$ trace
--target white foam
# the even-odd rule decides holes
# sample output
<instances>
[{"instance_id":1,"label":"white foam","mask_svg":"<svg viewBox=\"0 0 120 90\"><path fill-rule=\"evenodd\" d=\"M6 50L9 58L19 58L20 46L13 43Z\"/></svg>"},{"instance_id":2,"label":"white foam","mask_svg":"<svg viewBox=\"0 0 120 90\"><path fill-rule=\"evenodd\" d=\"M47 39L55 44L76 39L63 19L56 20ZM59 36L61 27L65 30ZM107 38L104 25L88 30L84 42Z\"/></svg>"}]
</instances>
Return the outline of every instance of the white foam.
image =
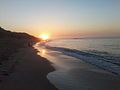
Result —
<instances>
[{"instance_id":1,"label":"white foam","mask_svg":"<svg viewBox=\"0 0 120 90\"><path fill-rule=\"evenodd\" d=\"M67 55L77 58L81 59L86 62L91 64L96 65L96 66L106 70L115 74L120 75L120 66L116 64L113 62L114 63L110 62L108 62L110 61L105 59L107 58L103 57L99 56L99 55L88 53L86 52L73 49L64 48L60 47L53 47L46 45L44 46L48 49L49 49L62 52L63 53L66 55Z\"/></svg>"}]
</instances>

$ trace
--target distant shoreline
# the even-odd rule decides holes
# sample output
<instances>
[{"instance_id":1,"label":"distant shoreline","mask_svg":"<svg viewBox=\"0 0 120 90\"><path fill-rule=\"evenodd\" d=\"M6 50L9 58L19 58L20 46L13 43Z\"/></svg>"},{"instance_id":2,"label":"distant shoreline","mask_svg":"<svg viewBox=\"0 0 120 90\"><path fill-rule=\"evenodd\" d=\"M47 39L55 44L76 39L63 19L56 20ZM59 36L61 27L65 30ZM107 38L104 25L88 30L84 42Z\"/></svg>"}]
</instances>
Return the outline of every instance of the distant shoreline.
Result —
<instances>
[{"instance_id":1,"label":"distant shoreline","mask_svg":"<svg viewBox=\"0 0 120 90\"><path fill-rule=\"evenodd\" d=\"M57 38L60 39L120 39L120 37L82 37L80 38Z\"/></svg>"}]
</instances>

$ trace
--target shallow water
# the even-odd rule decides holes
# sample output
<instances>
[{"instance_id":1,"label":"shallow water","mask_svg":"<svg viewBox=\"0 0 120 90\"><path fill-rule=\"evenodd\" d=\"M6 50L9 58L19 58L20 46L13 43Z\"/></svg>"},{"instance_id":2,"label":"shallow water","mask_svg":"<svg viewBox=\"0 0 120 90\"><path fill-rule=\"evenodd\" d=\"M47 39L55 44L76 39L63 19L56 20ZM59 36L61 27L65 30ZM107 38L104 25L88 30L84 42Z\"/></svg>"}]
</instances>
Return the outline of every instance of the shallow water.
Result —
<instances>
[{"instance_id":1,"label":"shallow water","mask_svg":"<svg viewBox=\"0 0 120 90\"><path fill-rule=\"evenodd\" d=\"M65 39L55 40L48 43L48 45L55 47L62 47L67 48L74 49L82 51L90 51L92 53L100 54L104 54L108 53L120 56L120 38L115 38L117 39L113 38L115 39Z\"/></svg>"},{"instance_id":2,"label":"shallow water","mask_svg":"<svg viewBox=\"0 0 120 90\"><path fill-rule=\"evenodd\" d=\"M82 60L69 56L67 56L60 52L46 49L46 48L38 46L35 47L39 50L38 54L46 58L51 62L53 67L56 68L56 71L49 73L47 77L50 81L53 84L60 90L119 90L120 88L119 83L120 85L120 81L119 78L111 73L108 72L100 69L94 66L84 62Z\"/></svg>"},{"instance_id":3,"label":"shallow water","mask_svg":"<svg viewBox=\"0 0 120 90\"><path fill-rule=\"evenodd\" d=\"M43 46L44 46L48 49L61 52L65 55L71 56L76 58L81 59L88 63L92 64L96 66L111 72L115 74L120 75L120 40L119 38L115 38L113 39L64 39L54 40L50 42L45 43Z\"/></svg>"}]
</instances>

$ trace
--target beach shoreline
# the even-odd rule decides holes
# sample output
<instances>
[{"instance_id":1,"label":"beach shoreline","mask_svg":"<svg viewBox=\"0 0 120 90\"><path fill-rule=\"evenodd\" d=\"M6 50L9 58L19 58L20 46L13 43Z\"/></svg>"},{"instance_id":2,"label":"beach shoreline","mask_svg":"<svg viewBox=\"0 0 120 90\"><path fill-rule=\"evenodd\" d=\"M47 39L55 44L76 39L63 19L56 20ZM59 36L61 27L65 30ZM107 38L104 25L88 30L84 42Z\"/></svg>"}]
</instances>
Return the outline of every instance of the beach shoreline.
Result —
<instances>
[{"instance_id":1,"label":"beach shoreline","mask_svg":"<svg viewBox=\"0 0 120 90\"><path fill-rule=\"evenodd\" d=\"M81 59L80 59L70 56L67 55L58 51L51 50L40 46L35 46L39 52L37 53L41 56L47 58L51 63L52 61L52 65L56 70L52 72L50 72L47 76L47 77L50 81L52 83L59 89L62 90L94 90L118 90L120 89L119 82L120 84L120 80L119 76L112 74L114 73L109 72L91 64L85 62Z\"/></svg>"},{"instance_id":2,"label":"beach shoreline","mask_svg":"<svg viewBox=\"0 0 120 90\"><path fill-rule=\"evenodd\" d=\"M6 76L5 74L0 77L4 78L5 79L1 81L0 84L0 90L23 90L21 89L26 90L57 90L57 88L52 85L49 81L46 76L47 76L48 73L54 71L55 69L51 66L49 61L46 59L38 55L37 54L37 50L36 50L32 47L27 47L25 48L21 48L19 51L19 52L13 54L10 61L12 65L11 66L12 69L9 69L8 73Z\"/></svg>"}]
</instances>

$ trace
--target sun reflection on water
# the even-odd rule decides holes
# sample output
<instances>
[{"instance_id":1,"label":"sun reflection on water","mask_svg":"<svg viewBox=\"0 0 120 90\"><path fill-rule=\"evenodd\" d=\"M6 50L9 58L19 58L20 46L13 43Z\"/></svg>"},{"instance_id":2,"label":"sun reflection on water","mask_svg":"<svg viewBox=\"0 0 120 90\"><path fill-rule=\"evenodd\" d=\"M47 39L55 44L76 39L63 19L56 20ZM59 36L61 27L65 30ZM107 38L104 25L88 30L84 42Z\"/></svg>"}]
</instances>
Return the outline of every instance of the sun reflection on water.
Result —
<instances>
[{"instance_id":1,"label":"sun reflection on water","mask_svg":"<svg viewBox=\"0 0 120 90\"><path fill-rule=\"evenodd\" d=\"M46 54L46 50L45 49L41 49L38 53L37 51L37 55L44 56Z\"/></svg>"},{"instance_id":2,"label":"sun reflection on water","mask_svg":"<svg viewBox=\"0 0 120 90\"><path fill-rule=\"evenodd\" d=\"M41 53L43 56L46 52L46 50L44 49L43 50L42 48Z\"/></svg>"}]
</instances>

